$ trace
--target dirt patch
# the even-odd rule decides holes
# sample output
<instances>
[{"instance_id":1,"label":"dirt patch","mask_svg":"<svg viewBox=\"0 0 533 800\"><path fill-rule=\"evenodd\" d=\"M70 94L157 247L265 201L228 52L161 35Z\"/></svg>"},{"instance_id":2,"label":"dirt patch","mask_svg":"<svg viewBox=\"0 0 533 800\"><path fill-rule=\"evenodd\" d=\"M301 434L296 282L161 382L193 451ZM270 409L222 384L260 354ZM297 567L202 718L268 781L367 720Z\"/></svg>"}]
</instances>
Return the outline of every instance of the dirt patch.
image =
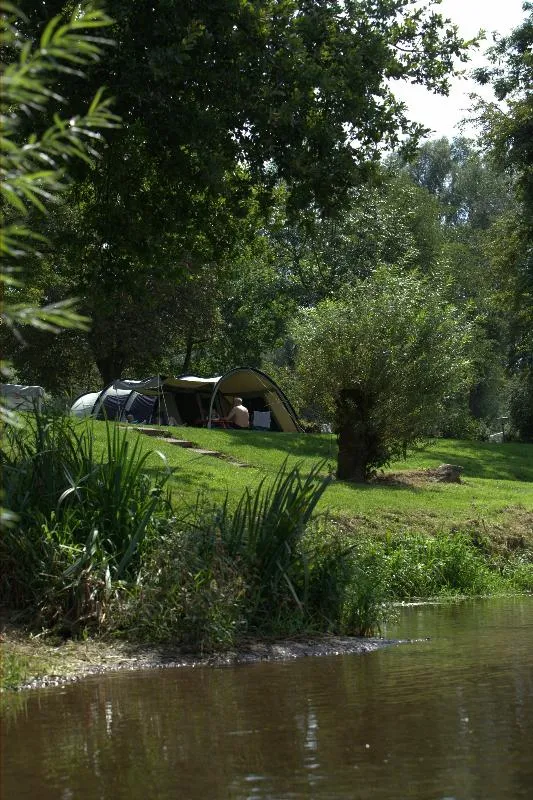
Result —
<instances>
[{"instance_id":1,"label":"dirt patch","mask_svg":"<svg viewBox=\"0 0 533 800\"><path fill-rule=\"evenodd\" d=\"M421 470L382 473L371 479L370 483L374 484L401 487L414 487L419 488L431 483L461 483L460 474L463 468L453 465L442 465L436 468L429 468Z\"/></svg>"}]
</instances>

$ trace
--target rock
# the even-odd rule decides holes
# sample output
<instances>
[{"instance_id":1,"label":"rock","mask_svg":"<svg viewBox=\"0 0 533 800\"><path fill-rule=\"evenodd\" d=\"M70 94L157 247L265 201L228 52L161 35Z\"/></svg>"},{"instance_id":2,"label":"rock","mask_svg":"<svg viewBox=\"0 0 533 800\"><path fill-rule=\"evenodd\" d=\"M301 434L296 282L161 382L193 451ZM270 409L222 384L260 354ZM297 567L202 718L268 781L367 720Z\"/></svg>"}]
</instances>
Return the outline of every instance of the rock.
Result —
<instances>
[{"instance_id":1,"label":"rock","mask_svg":"<svg viewBox=\"0 0 533 800\"><path fill-rule=\"evenodd\" d=\"M460 475L463 470L463 466L448 464L442 464L434 470L433 478L439 482L460 483L461 481Z\"/></svg>"}]
</instances>

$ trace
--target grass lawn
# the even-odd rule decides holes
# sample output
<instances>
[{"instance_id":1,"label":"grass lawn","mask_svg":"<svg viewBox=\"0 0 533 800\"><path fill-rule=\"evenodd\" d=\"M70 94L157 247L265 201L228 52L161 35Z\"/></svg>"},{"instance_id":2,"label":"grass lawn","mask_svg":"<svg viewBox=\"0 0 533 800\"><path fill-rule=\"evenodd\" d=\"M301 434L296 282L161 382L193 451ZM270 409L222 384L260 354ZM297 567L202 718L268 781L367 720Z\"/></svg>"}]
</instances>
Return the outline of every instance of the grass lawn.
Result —
<instances>
[{"instance_id":1,"label":"grass lawn","mask_svg":"<svg viewBox=\"0 0 533 800\"><path fill-rule=\"evenodd\" d=\"M419 470L445 463L459 464L464 468L462 484L425 483L421 485L381 484L357 485L333 480L319 506L319 510L353 520L365 529L388 530L442 530L473 525L488 526L493 529L533 536L533 445L509 443L501 444L448 440L436 440L403 461L392 464L386 473ZM335 436L323 434L287 434L187 428L168 428L176 438L188 439L201 448L214 450L249 466L242 469L223 459L198 454L141 434L132 425L127 433L133 437L142 436L143 446L155 452L147 463L154 473L167 465L175 470L171 483L173 498L182 508L195 504L199 492L214 502L222 501L228 495L230 502L236 502L246 487L255 488L263 477L273 477L287 458L289 466L299 463L304 473L319 461L324 461L324 473L335 470L336 450ZM105 435L104 423L93 422L97 440L102 443Z\"/></svg>"}]
</instances>

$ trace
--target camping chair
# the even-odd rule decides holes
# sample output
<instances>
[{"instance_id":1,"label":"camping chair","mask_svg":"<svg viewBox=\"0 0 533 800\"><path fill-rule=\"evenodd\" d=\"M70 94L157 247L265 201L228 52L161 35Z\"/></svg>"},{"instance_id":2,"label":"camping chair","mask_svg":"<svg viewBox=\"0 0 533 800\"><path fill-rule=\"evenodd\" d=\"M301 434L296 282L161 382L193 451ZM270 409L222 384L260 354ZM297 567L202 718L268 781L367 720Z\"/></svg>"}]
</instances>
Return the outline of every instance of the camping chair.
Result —
<instances>
[{"instance_id":1,"label":"camping chair","mask_svg":"<svg viewBox=\"0 0 533 800\"><path fill-rule=\"evenodd\" d=\"M253 416L253 426L252 426L254 430L270 430L271 420L271 411L254 411Z\"/></svg>"}]
</instances>

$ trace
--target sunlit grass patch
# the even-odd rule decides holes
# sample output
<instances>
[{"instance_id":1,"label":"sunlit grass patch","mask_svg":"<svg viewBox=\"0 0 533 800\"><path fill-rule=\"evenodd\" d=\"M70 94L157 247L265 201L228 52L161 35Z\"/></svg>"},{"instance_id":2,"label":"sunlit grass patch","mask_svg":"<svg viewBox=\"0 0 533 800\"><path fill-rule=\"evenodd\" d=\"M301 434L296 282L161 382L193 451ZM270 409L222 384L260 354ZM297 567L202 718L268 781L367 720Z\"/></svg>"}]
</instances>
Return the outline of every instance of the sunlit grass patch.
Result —
<instances>
[{"instance_id":1,"label":"sunlit grass patch","mask_svg":"<svg viewBox=\"0 0 533 800\"><path fill-rule=\"evenodd\" d=\"M26 684L32 680L47 673L48 665L42 658L23 652L12 644L8 644L2 643L1 650L0 689L5 690L15 689L22 685Z\"/></svg>"},{"instance_id":2,"label":"sunlit grass patch","mask_svg":"<svg viewBox=\"0 0 533 800\"><path fill-rule=\"evenodd\" d=\"M533 512L533 445L503 444L438 440L413 453L407 460L392 464L389 471L396 472L433 468L442 463L455 463L464 467L462 484L445 484L428 481L421 486L371 484L363 485L334 481L327 489L317 508L348 516L371 518L376 525L391 525L391 516L398 515L398 528L425 526L449 528L473 520L483 520L490 524L499 523L506 514L512 527L513 508ZM334 436L325 434L287 434L180 428L169 428L176 437L188 439L203 448L216 450L248 465L247 469L238 468L224 460L196 454L184 449L142 435L132 426L128 435L141 437L145 447L163 452L170 467L177 468L171 485L174 501L186 505L195 505L198 490L211 499L221 500L228 494L230 504L236 504L245 487L255 488L265 476L275 476L286 458L289 469L297 463L303 473L311 471L318 461L322 460L324 474L334 471L337 448ZM155 455L147 464L155 471L160 469L160 460ZM102 438L103 423L93 423L97 440Z\"/></svg>"}]
</instances>

